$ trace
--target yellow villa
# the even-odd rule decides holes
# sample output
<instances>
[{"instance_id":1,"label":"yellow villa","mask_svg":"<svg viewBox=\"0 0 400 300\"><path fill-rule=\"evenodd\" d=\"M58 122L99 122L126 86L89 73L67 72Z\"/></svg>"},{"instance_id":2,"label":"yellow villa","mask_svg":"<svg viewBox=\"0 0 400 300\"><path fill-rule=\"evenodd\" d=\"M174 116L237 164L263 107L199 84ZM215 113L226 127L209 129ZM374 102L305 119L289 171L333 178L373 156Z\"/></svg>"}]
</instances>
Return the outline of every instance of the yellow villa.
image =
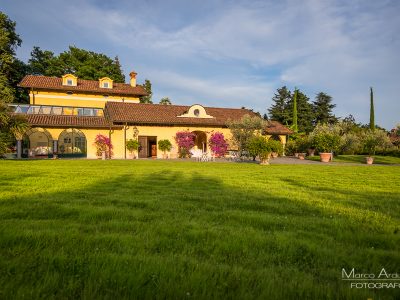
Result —
<instances>
[{"instance_id":1,"label":"yellow villa","mask_svg":"<svg viewBox=\"0 0 400 300\"><path fill-rule=\"evenodd\" d=\"M178 155L178 148L174 138L178 131L189 131L195 134L195 146L204 151L208 151L208 140L213 132L222 132L228 142L232 136L227 126L227 121L240 119L245 115L255 115L251 110L243 109L204 107L198 103L191 106L148 104L140 103L140 97L145 96L146 92L142 86L136 84L136 73L131 71L129 84L123 83L116 83L108 77L101 78L97 81L80 79L71 74L66 74L61 78L30 75L24 77L19 86L29 89L30 104L15 104L11 105L15 114L25 114L32 128L17 140L16 158L30 158L51 157L55 154L61 157L78 157L97 158L96 149L94 143L96 136L100 134L110 138L113 145L113 158L124 159L131 157L126 149L126 141L130 139L138 140L140 145L138 154L138 158L163 158L163 153L156 148L159 140L168 139L173 145L167 156L175 159ZM290 130L277 122L270 122L265 134L285 144Z\"/></svg>"}]
</instances>

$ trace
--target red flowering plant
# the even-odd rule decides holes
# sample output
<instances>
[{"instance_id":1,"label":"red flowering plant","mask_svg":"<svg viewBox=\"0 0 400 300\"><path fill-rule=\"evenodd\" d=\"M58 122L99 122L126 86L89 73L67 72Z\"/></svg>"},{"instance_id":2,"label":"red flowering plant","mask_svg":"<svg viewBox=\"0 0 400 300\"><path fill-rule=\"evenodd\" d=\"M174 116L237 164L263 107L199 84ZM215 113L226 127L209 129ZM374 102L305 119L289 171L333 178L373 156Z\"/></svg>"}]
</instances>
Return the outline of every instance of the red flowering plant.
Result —
<instances>
[{"instance_id":1,"label":"red flowering plant","mask_svg":"<svg viewBox=\"0 0 400 300\"><path fill-rule=\"evenodd\" d=\"M228 144L225 139L223 133L217 132L216 132L212 134L209 140L210 147L213 153L218 157L224 156L227 150L228 146Z\"/></svg>"},{"instance_id":2,"label":"red flowering plant","mask_svg":"<svg viewBox=\"0 0 400 300\"><path fill-rule=\"evenodd\" d=\"M96 155L98 156L102 156L102 152L104 151L106 155L106 158L111 158L113 154L112 150L113 148L110 138L100 134L98 134L95 139L94 145L96 148Z\"/></svg>"},{"instance_id":3,"label":"red flowering plant","mask_svg":"<svg viewBox=\"0 0 400 300\"><path fill-rule=\"evenodd\" d=\"M189 152L191 148L195 145L195 134L191 132L187 131L181 131L176 133L175 140L178 145L179 158L184 158L188 156L189 156L190 152Z\"/></svg>"}]
</instances>

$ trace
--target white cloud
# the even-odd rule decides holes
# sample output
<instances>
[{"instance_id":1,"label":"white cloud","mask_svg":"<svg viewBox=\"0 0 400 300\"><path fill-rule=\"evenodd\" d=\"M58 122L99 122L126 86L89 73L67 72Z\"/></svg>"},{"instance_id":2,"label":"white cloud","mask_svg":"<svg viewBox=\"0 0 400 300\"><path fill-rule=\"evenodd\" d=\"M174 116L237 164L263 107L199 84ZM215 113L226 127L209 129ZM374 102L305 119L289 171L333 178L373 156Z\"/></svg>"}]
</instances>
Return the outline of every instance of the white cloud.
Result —
<instances>
[{"instance_id":1,"label":"white cloud","mask_svg":"<svg viewBox=\"0 0 400 300\"><path fill-rule=\"evenodd\" d=\"M396 97L399 78L400 61L399 57L400 39L397 32L400 27L400 20L397 15L400 5L397 1L386 0L378 1L355 0L351 1L334 0L282 1L218 1L204 1L200 4L192 1L185 3L159 2L156 8L144 2L123 1L112 7L101 7L90 1L81 1L76 5L66 5L60 1L42 1L46 7L62 8L51 23L62 22L77 34L93 43L116 47L125 65L140 67L143 76L153 81L155 95L165 96L166 91L181 101L202 102L208 105L246 106L261 110L270 105L274 90L285 84L292 88L297 86L306 91L311 99L318 91L325 91L332 95L337 106L337 113L344 115L352 113L361 121L368 122L368 111L369 87L373 86L376 91L377 104L385 105L376 107L376 119L388 128L399 122L400 105ZM36 14L40 15L40 3ZM38 32L37 39L43 38ZM27 11L29 18L33 12Z\"/></svg>"}]
</instances>

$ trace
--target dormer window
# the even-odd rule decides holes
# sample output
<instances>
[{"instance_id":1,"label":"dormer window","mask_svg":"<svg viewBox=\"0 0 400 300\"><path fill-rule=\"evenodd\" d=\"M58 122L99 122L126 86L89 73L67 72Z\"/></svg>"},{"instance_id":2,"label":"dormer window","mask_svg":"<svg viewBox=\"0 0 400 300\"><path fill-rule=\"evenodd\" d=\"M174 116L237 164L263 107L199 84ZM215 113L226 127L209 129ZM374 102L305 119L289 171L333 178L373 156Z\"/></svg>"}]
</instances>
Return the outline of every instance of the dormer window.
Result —
<instances>
[{"instance_id":1,"label":"dormer window","mask_svg":"<svg viewBox=\"0 0 400 300\"><path fill-rule=\"evenodd\" d=\"M195 109L193 112L196 117L199 117L200 113L199 109Z\"/></svg>"},{"instance_id":2,"label":"dormer window","mask_svg":"<svg viewBox=\"0 0 400 300\"><path fill-rule=\"evenodd\" d=\"M112 89L113 87L113 80L107 77L102 77L104 78L99 79L99 87L102 88Z\"/></svg>"},{"instance_id":3,"label":"dormer window","mask_svg":"<svg viewBox=\"0 0 400 300\"><path fill-rule=\"evenodd\" d=\"M62 84L65 86L77 86L77 79L79 79L75 76L71 74L67 74L63 76L62 77Z\"/></svg>"}]
</instances>

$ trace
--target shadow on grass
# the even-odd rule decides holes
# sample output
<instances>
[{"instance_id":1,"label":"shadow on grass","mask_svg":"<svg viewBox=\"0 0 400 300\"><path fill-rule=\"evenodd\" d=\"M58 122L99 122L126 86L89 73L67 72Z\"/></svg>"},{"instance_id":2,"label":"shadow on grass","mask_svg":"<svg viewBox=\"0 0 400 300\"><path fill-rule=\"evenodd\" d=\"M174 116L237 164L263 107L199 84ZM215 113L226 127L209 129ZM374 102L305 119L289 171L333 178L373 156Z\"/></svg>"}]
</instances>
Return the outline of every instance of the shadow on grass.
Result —
<instances>
[{"instance_id":1,"label":"shadow on grass","mask_svg":"<svg viewBox=\"0 0 400 300\"><path fill-rule=\"evenodd\" d=\"M0 262L2 288L0 298L138 298L227 298L238 299L253 298L286 299L292 298L323 299L381 297L394 300L400 293L395 290L352 290L340 280L341 268L358 268L367 272L393 267L400 266L397 237L386 230L371 232L369 227L364 225L364 220L342 212L346 207L336 210L295 194L291 197L269 192L265 189L250 190L229 186L220 180L197 173L189 173L165 171L152 173L142 177L126 174L78 188L51 193L38 193L22 197L17 195L1 200L0 250L2 258ZM369 214L369 208L357 208L356 215ZM325 188L321 191L330 193L334 202L337 192ZM370 199L360 192L357 201ZM304 187L294 181L286 180L288 184Z\"/></svg>"}]
</instances>

